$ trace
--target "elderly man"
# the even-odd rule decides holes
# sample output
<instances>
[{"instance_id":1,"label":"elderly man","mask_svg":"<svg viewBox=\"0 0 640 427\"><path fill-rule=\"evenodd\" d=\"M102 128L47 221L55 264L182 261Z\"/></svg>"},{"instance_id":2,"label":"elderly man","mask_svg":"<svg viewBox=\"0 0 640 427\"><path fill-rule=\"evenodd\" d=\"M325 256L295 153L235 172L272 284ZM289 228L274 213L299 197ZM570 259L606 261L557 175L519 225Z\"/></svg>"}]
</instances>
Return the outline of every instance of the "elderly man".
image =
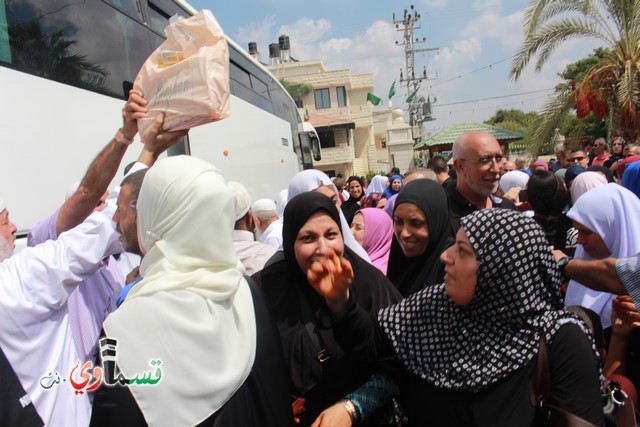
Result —
<instances>
[{"instance_id":1,"label":"elderly man","mask_svg":"<svg viewBox=\"0 0 640 427\"><path fill-rule=\"evenodd\" d=\"M236 197L235 223L233 233L233 245L237 255L244 266L248 275L252 275L262 269L266 263L276 252L278 248L255 241L253 232L254 228L253 213L251 209L251 203L250 196L246 188L240 182L229 181L227 184L233 191Z\"/></svg>"},{"instance_id":2,"label":"elderly man","mask_svg":"<svg viewBox=\"0 0 640 427\"><path fill-rule=\"evenodd\" d=\"M254 202L251 207L256 227L261 232L259 240L262 243L272 246L277 249L282 245L282 228L283 224L277 212L277 207L275 202L270 199L259 199Z\"/></svg>"},{"instance_id":3,"label":"elderly man","mask_svg":"<svg viewBox=\"0 0 640 427\"><path fill-rule=\"evenodd\" d=\"M508 172L516 170L516 166L514 161L508 160L504 162L502 170L502 174L504 174Z\"/></svg>"},{"instance_id":4,"label":"elderly man","mask_svg":"<svg viewBox=\"0 0 640 427\"><path fill-rule=\"evenodd\" d=\"M453 144L453 159L458 178L455 186L450 186L446 189L448 194L452 231L455 235L460 227L460 218L480 209L491 208L498 208L517 209L512 201L495 196L495 192L498 188L504 158L498 141L489 133L478 131L472 131L460 135Z\"/></svg>"},{"instance_id":5,"label":"elderly man","mask_svg":"<svg viewBox=\"0 0 640 427\"><path fill-rule=\"evenodd\" d=\"M611 158L611 154L607 150L607 143L606 139L601 137L595 140L593 148L595 156L592 161L591 165L596 166L604 166L605 162L606 162Z\"/></svg>"},{"instance_id":6,"label":"elderly man","mask_svg":"<svg viewBox=\"0 0 640 427\"><path fill-rule=\"evenodd\" d=\"M81 354L76 347L67 302L70 294L74 293L79 283L88 279L96 272L105 256L121 252L122 248L110 217L114 209L112 196L102 212L93 212L86 219L60 213L67 222L60 229L61 233L56 240L48 240L36 246L27 248L0 263L0 291L4 297L0 299L0 346L10 368L14 371L26 394L16 402L4 400L8 405L19 404L25 409L31 402L45 425L89 425L90 404L83 383L76 372L76 383L71 382L73 367L80 364ZM137 130L136 121L138 117L146 117L146 109L139 103L130 99L124 110L125 124L92 164L80 186L84 195L80 195L89 208L95 207L112 179L125 152ZM144 150L151 152L154 160L161 151L159 147L168 147L186 132L161 134L162 118L155 122ZM2 237L13 251L12 229L7 212L5 230ZM0 418L9 425L17 425L18 418Z\"/></svg>"}]
</instances>

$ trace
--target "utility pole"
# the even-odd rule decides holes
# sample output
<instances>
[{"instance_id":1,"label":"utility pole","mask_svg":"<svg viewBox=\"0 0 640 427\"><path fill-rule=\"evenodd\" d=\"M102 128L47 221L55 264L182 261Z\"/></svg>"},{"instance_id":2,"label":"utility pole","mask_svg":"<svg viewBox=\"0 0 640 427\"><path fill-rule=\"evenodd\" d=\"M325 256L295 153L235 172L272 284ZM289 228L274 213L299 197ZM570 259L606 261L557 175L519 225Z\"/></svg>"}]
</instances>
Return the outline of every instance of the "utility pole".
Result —
<instances>
[{"instance_id":1,"label":"utility pole","mask_svg":"<svg viewBox=\"0 0 640 427\"><path fill-rule=\"evenodd\" d=\"M415 73L415 53L419 53L435 51L439 51L439 48L416 48L416 45L426 43L426 37L414 37L414 30L421 30L420 23L421 16L412 4L409 10L405 9L401 19L396 19L395 13L393 13L393 20L396 30L403 33L403 43L395 42L397 46L404 46L405 54L406 77L403 73L402 67L400 70L400 84L407 86L407 99L413 94L412 98L408 103L408 113L413 135L413 139L417 142L421 140L423 135L422 126L422 122L434 120L431 114L431 101L429 97L425 102L424 96L418 96L416 92L420 86L421 82L428 79L426 65L423 67L422 72Z\"/></svg>"}]
</instances>

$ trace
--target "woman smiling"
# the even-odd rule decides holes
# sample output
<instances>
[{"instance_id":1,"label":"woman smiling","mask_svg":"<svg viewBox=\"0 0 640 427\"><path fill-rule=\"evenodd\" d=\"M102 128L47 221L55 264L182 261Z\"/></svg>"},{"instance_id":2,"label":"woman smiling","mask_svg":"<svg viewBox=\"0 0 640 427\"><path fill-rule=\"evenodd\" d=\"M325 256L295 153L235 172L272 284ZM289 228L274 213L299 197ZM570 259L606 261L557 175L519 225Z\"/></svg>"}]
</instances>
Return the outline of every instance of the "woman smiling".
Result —
<instances>
[{"instance_id":1,"label":"woman smiling","mask_svg":"<svg viewBox=\"0 0 640 427\"><path fill-rule=\"evenodd\" d=\"M435 284L442 280L444 274L443 267L439 259L440 255L452 242L450 231L450 225L448 203L445 190L435 182L427 179L419 179L408 183L399 194L396 199L393 213L394 235L390 252L387 276L405 297L414 293L427 286Z\"/></svg>"}]
</instances>

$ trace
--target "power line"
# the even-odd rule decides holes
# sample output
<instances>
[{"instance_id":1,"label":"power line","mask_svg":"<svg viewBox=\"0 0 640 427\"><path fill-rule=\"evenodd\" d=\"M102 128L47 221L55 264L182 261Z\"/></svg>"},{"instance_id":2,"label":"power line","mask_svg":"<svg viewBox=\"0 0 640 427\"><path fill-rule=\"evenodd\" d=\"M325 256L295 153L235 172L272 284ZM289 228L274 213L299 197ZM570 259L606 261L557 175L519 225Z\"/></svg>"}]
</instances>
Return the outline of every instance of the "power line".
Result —
<instances>
[{"instance_id":1,"label":"power line","mask_svg":"<svg viewBox=\"0 0 640 427\"><path fill-rule=\"evenodd\" d=\"M494 66L512 59L512 57L508 57L508 58L503 59L494 63L481 67L464 74L461 74L455 77L449 79L429 86L430 89L434 87L439 86L444 84L461 78L477 72L480 71L487 69L492 69L493 67Z\"/></svg>"},{"instance_id":2,"label":"power line","mask_svg":"<svg viewBox=\"0 0 640 427\"><path fill-rule=\"evenodd\" d=\"M549 88L545 89L518 93L514 94L491 97L463 101L444 104L439 104L441 105L435 104L433 106L434 108L438 108L452 105L456 105L475 102L489 100L498 99L517 96L543 92L548 91L554 90L554 88Z\"/></svg>"}]
</instances>

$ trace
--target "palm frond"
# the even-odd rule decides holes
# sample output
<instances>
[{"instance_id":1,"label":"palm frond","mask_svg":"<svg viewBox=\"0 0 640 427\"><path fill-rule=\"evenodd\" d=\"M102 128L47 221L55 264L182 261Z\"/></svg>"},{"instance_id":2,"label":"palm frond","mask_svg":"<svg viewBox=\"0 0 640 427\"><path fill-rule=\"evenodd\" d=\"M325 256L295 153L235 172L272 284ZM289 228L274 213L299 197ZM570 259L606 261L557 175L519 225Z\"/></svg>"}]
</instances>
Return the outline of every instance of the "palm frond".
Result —
<instances>
[{"instance_id":1,"label":"palm frond","mask_svg":"<svg viewBox=\"0 0 640 427\"><path fill-rule=\"evenodd\" d=\"M624 72L618 81L617 86L617 90L618 104L621 106L628 105L638 106L640 97L640 81L637 67L638 66L628 59L625 64Z\"/></svg>"},{"instance_id":2,"label":"palm frond","mask_svg":"<svg viewBox=\"0 0 640 427\"><path fill-rule=\"evenodd\" d=\"M549 144L552 139L556 128L560 128L562 124L573 107L574 103L573 93L570 84L566 83L558 87L546 103L541 114L537 118L532 126L534 130L530 138L530 143L527 148L532 158L537 157Z\"/></svg>"},{"instance_id":3,"label":"palm frond","mask_svg":"<svg viewBox=\"0 0 640 427\"><path fill-rule=\"evenodd\" d=\"M539 53L536 68L539 71L542 67L549 56L560 44L569 38L580 37L592 37L600 39L604 37L598 30L597 26L587 20L575 18L566 18L545 25L537 32L528 36L514 57L512 63L509 73L509 77L514 80L518 80L522 72L531 60L533 56Z\"/></svg>"}]
</instances>

